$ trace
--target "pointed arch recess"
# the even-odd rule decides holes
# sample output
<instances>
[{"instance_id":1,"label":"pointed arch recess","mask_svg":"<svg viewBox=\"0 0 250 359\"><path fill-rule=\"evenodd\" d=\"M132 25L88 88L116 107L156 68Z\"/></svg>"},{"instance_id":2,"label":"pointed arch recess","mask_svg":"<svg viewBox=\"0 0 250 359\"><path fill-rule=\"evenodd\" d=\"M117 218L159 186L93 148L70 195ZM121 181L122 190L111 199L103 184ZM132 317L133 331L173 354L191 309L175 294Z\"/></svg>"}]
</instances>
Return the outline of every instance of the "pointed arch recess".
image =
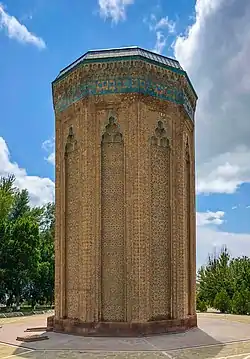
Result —
<instances>
[{"instance_id":1,"label":"pointed arch recess","mask_svg":"<svg viewBox=\"0 0 250 359\"><path fill-rule=\"evenodd\" d=\"M77 191L79 171L78 166L78 150L77 141L72 126L70 126L68 132L64 153L65 171L65 241L64 245L65 261L65 272L64 276L65 284L65 301L64 316L71 318L78 317L78 277L79 269L78 254L79 236L78 225L75 219L76 214L79 210L78 205L78 191Z\"/></svg>"},{"instance_id":2,"label":"pointed arch recess","mask_svg":"<svg viewBox=\"0 0 250 359\"><path fill-rule=\"evenodd\" d=\"M186 260L187 266L187 314L190 315L192 314L192 299L191 295L192 287L192 250L191 227L191 215L192 211L191 204L191 171L190 154L190 150L189 141L186 137L185 150L185 200L186 204L185 209L186 225L186 248L187 248L186 252L187 256Z\"/></svg>"},{"instance_id":3,"label":"pointed arch recess","mask_svg":"<svg viewBox=\"0 0 250 359\"><path fill-rule=\"evenodd\" d=\"M171 224L170 201L171 192L170 187L170 142L166 130L162 121L158 121L156 128L150 142L151 156L151 287L151 312L152 320L158 320L169 319L171 316Z\"/></svg>"},{"instance_id":4,"label":"pointed arch recess","mask_svg":"<svg viewBox=\"0 0 250 359\"><path fill-rule=\"evenodd\" d=\"M125 321L125 278L124 237L124 146L122 134L115 118L111 116L102 136L101 145L101 316L103 321L116 322L120 322Z\"/></svg>"}]
</instances>

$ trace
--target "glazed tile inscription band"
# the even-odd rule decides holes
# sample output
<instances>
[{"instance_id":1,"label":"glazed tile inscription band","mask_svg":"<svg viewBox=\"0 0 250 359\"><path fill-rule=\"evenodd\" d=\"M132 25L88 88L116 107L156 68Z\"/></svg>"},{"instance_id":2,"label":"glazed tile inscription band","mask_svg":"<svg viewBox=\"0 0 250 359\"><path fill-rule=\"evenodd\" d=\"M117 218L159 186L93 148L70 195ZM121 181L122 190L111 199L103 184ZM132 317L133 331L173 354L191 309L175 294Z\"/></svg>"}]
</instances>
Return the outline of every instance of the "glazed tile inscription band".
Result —
<instances>
[{"instance_id":1,"label":"glazed tile inscription band","mask_svg":"<svg viewBox=\"0 0 250 359\"><path fill-rule=\"evenodd\" d=\"M135 78L118 78L114 79L110 79L96 80L73 87L71 87L69 93L65 94L55 105L55 111L61 112L68 108L72 104L81 99L90 96L110 94L136 93L155 97L164 100L170 101L179 104L183 104L185 109L192 120L194 119L194 111L188 99L183 90L179 90L173 87L168 86L148 80Z\"/></svg>"}]
</instances>

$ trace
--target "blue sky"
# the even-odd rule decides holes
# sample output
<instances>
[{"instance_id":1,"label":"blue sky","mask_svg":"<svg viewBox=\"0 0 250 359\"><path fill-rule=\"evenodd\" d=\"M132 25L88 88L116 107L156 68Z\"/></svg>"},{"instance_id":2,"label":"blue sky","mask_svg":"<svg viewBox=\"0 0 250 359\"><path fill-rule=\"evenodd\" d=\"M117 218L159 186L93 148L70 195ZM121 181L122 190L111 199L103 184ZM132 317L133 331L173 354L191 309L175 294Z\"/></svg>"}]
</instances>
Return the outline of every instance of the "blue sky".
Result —
<instances>
[{"instance_id":1,"label":"blue sky","mask_svg":"<svg viewBox=\"0 0 250 359\"><path fill-rule=\"evenodd\" d=\"M178 59L187 71L199 96L196 118L197 196L197 262L198 266L206 260L208 252L213 250L214 246L228 245L233 255L250 255L250 127L249 119L250 73L248 62L250 54L250 3L246 0L181 0L177 2L162 0L74 0L70 1L26 0L19 2L5 0L0 6L0 87L1 109L0 132L0 174L15 173L18 187L30 189L32 203L40 204L53 199L54 193L54 172L53 155L54 118L51 93L51 82L61 69L90 49L137 45Z\"/></svg>"}]
</instances>

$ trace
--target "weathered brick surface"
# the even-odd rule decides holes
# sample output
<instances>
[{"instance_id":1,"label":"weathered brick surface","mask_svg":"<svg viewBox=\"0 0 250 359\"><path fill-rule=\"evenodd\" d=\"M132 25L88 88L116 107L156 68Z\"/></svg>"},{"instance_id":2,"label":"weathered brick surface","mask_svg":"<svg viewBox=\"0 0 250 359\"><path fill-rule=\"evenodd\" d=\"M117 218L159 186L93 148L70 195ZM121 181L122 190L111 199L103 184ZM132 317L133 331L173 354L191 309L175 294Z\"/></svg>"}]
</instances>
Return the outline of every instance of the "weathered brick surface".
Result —
<instances>
[{"instance_id":1,"label":"weathered brick surface","mask_svg":"<svg viewBox=\"0 0 250 359\"><path fill-rule=\"evenodd\" d=\"M71 104L63 111L55 113L56 128L56 281L55 318L49 320L49 328L53 325L55 330L85 334L90 331L81 328L95 327L93 333L109 331L121 335L131 329L131 333L163 332L188 328L196 325L195 302L195 191L194 156L194 125L182 106L175 103L135 93L129 94L118 93L87 97ZM104 66L80 68L54 86L54 103L84 77L93 78L118 76L127 72L140 75L141 69L137 63L128 67L116 63L107 73ZM140 62L149 76L171 82L180 88L188 85L168 70L158 70ZM190 94L190 103L196 104Z\"/></svg>"},{"instance_id":2,"label":"weathered brick surface","mask_svg":"<svg viewBox=\"0 0 250 359\"><path fill-rule=\"evenodd\" d=\"M125 321L125 290L124 283L126 278L125 273L125 244L124 232L125 228L124 207L124 148L122 136L117 125L111 121L107 126L107 130L103 134L101 154L101 201L102 205L101 212L102 241L101 246L101 291L102 305L101 310L102 316L102 320L115 321Z\"/></svg>"},{"instance_id":3,"label":"weathered brick surface","mask_svg":"<svg viewBox=\"0 0 250 359\"><path fill-rule=\"evenodd\" d=\"M99 336L124 337L147 336L153 334L160 334L184 332L192 328L197 326L197 319L196 315L188 317L184 319L174 319L166 320L154 321L143 323L138 323L134 322L130 323L126 322L97 322L89 323L83 322L79 320L69 319L54 319L53 324L54 331L61 333L75 334L79 335L88 336Z\"/></svg>"}]
</instances>

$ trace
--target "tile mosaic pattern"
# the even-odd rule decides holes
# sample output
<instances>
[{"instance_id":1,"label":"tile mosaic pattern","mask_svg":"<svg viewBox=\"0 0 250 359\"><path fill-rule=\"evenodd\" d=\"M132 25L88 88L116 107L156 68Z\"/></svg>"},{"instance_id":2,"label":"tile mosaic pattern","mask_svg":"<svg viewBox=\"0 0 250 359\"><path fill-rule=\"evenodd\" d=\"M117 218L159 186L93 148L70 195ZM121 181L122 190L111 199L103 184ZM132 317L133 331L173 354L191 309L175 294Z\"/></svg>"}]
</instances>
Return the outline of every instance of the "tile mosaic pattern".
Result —
<instances>
[{"instance_id":1,"label":"tile mosaic pattern","mask_svg":"<svg viewBox=\"0 0 250 359\"><path fill-rule=\"evenodd\" d=\"M115 78L99 80L94 80L89 82L85 82L76 86L72 86L69 92L61 97L55 104L55 112L61 112L66 110L69 106L83 98L90 96L113 94L137 93L154 97L159 99L168 101L183 105L187 113L192 120L194 119L194 111L184 91L177 88L149 80L146 80L142 78L137 78L127 77L125 78Z\"/></svg>"}]
</instances>

